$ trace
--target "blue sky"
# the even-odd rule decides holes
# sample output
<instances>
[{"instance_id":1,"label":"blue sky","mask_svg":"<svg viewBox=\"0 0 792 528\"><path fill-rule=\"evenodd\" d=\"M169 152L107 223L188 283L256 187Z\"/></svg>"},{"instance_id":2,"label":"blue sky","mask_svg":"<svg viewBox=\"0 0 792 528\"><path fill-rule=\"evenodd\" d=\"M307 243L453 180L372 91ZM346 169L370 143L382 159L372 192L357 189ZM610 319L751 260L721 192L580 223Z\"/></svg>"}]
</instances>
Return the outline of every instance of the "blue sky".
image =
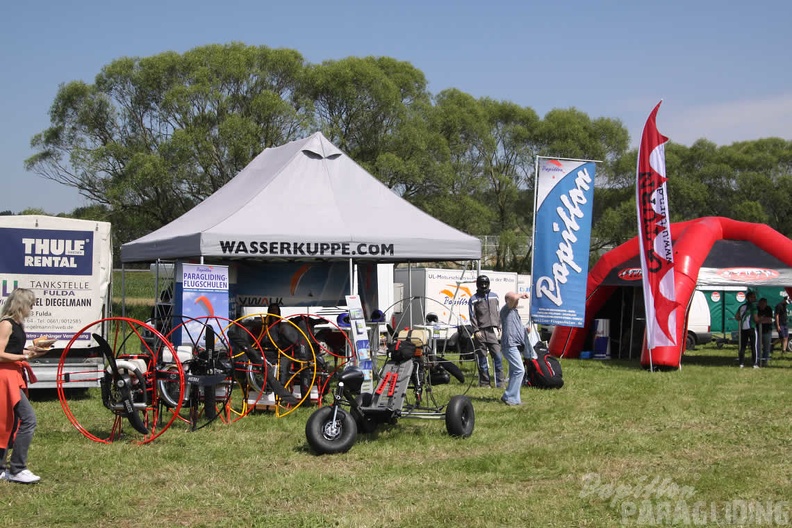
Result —
<instances>
[{"instance_id":1,"label":"blue sky","mask_svg":"<svg viewBox=\"0 0 792 528\"><path fill-rule=\"evenodd\" d=\"M0 211L39 207L54 215L87 204L76 191L25 171L22 162L31 155L30 138L50 125L47 112L61 83L77 80L92 82L101 67L122 56L148 56L171 50L183 52L202 44L236 42L296 50L311 64L353 56L387 56L406 61L424 72L432 94L453 87L475 96L511 101L534 109L541 117L554 108L577 108L592 117L619 118L628 129L635 146L647 116L659 99L664 101L657 120L660 131L676 142L688 145L702 137L721 145L771 136L792 139L792 31L792 2L763 0L731 4L721 1L672 0L666 2L571 0L566 2L497 0L302 1L298 2L177 0L119 2L90 0L71 2L44 0L32 3L12 2L4 7L0 35L0 175L4 190L0 198Z\"/></svg>"}]
</instances>

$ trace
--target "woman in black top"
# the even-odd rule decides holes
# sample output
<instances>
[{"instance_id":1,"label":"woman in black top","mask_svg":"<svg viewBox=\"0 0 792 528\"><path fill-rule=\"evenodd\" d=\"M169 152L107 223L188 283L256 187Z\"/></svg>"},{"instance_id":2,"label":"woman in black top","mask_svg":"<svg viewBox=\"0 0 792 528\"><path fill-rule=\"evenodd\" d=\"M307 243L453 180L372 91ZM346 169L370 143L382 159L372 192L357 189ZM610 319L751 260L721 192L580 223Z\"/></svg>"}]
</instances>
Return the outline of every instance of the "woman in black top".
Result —
<instances>
[{"instance_id":1,"label":"woman in black top","mask_svg":"<svg viewBox=\"0 0 792 528\"><path fill-rule=\"evenodd\" d=\"M12 482L28 484L38 482L40 478L27 469L27 455L36 425L36 416L25 392L26 384L23 373L27 360L43 355L47 349L39 346L24 347L27 339L23 324L25 319L29 316L35 303L35 295L31 290L18 288L11 292L4 304L0 316L0 401L4 402L0 407L0 478ZM10 464L6 468L6 454L11 450Z\"/></svg>"}]
</instances>

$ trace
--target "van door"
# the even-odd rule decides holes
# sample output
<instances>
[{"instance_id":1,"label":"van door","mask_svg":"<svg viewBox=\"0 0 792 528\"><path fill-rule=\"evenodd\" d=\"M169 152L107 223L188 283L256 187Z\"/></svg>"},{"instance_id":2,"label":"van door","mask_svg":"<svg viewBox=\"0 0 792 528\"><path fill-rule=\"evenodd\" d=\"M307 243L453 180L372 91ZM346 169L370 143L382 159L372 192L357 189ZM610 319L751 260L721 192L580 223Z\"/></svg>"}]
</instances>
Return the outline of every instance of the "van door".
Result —
<instances>
[{"instance_id":1,"label":"van door","mask_svg":"<svg viewBox=\"0 0 792 528\"><path fill-rule=\"evenodd\" d=\"M712 340L711 327L711 316L709 306L703 292L695 289L688 313L687 326L686 349L692 350L698 345L702 345L708 343Z\"/></svg>"}]
</instances>

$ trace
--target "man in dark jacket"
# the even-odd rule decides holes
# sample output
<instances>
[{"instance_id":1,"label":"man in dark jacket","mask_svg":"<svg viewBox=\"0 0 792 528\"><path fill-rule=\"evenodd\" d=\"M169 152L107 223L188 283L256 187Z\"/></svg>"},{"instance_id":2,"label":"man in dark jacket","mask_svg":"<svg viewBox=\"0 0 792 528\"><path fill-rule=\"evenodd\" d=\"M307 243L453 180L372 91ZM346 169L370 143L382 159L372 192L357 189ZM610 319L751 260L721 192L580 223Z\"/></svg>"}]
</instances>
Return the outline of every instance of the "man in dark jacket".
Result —
<instances>
[{"instance_id":1,"label":"man in dark jacket","mask_svg":"<svg viewBox=\"0 0 792 528\"><path fill-rule=\"evenodd\" d=\"M469 319L473 329L476 348L476 355L479 367L479 387L491 386L491 382L488 365L488 354L492 357L495 374L495 386L501 389L504 385L503 364L500 342L500 329L499 300L497 294L490 290L490 279L485 275L481 275L476 279L477 292L469 299Z\"/></svg>"},{"instance_id":2,"label":"man in dark jacket","mask_svg":"<svg viewBox=\"0 0 792 528\"><path fill-rule=\"evenodd\" d=\"M781 341L781 352L782 354L787 351L789 333L788 328L788 315L787 310L788 306L792 301L785 291L782 295L783 299L775 306L774 315L776 328L778 332L778 336Z\"/></svg>"}]
</instances>

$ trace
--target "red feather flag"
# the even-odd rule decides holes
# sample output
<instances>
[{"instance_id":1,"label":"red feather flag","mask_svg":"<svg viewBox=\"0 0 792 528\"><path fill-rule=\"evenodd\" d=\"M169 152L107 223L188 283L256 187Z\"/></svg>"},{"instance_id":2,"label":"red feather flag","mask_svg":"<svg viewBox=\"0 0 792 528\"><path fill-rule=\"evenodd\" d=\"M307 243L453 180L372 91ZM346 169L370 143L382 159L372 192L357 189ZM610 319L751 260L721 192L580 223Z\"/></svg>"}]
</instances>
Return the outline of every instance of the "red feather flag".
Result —
<instances>
[{"instance_id":1,"label":"red feather flag","mask_svg":"<svg viewBox=\"0 0 792 528\"><path fill-rule=\"evenodd\" d=\"M674 262L667 194L664 144L669 140L656 129L656 116L662 101L656 105L650 114L645 125L641 139L637 167L636 191L639 243L646 318L646 343L651 364L651 351L657 347L678 346L675 335L677 303L675 293Z\"/></svg>"}]
</instances>

